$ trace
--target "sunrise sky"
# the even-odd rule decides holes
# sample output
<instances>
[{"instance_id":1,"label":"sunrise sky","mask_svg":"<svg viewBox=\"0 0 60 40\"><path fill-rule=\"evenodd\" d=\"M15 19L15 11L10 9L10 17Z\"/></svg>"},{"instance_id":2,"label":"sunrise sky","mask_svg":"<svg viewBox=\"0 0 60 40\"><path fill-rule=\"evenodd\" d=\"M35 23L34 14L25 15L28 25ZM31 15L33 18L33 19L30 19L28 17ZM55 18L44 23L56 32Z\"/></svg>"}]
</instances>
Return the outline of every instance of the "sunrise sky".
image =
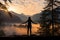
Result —
<instances>
[{"instance_id":1,"label":"sunrise sky","mask_svg":"<svg viewBox=\"0 0 60 40\"><path fill-rule=\"evenodd\" d=\"M33 15L37 13L40 13L42 11L46 4L46 1L42 0L12 0L12 1L11 5L8 1L6 2L10 5L8 6L6 5L9 11L13 11L19 14L23 13L23 14L32 16ZM0 2L4 3L3 0L0 0Z\"/></svg>"}]
</instances>

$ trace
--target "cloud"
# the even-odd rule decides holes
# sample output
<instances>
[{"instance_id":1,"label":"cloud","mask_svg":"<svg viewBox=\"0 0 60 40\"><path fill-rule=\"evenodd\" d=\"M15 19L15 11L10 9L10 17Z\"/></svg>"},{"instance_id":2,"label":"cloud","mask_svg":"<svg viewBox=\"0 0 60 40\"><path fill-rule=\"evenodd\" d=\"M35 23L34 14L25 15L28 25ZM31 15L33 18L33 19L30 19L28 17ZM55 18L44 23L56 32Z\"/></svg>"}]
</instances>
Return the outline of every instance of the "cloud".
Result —
<instances>
[{"instance_id":1,"label":"cloud","mask_svg":"<svg viewBox=\"0 0 60 40\"><path fill-rule=\"evenodd\" d=\"M42 0L12 0L13 3L10 5L9 4L10 7L8 8L13 8L11 10L17 13L24 13L26 15L33 15L37 13L40 13L41 11L41 9L42 11L45 6L43 3L46 1Z\"/></svg>"},{"instance_id":2,"label":"cloud","mask_svg":"<svg viewBox=\"0 0 60 40\"><path fill-rule=\"evenodd\" d=\"M22 5L26 5L33 4L34 5L36 3L40 5L44 5L42 3L45 1L43 0L13 0L13 4L14 3Z\"/></svg>"}]
</instances>

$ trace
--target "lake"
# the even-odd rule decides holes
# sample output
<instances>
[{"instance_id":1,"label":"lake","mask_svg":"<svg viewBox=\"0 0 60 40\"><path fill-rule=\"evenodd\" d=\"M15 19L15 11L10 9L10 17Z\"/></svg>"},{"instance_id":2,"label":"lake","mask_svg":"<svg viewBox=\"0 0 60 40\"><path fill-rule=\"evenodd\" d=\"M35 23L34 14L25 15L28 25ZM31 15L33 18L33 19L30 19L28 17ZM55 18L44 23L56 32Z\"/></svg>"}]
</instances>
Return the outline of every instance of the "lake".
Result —
<instances>
[{"instance_id":1,"label":"lake","mask_svg":"<svg viewBox=\"0 0 60 40\"><path fill-rule=\"evenodd\" d=\"M27 26L25 27L19 27L23 25L15 24L17 25L7 25L1 28L0 30L3 30L6 36L15 35L27 35ZM36 32L37 32L40 25L38 24L32 24L32 34L37 35ZM19 26L18 27L18 25L19 25Z\"/></svg>"}]
</instances>

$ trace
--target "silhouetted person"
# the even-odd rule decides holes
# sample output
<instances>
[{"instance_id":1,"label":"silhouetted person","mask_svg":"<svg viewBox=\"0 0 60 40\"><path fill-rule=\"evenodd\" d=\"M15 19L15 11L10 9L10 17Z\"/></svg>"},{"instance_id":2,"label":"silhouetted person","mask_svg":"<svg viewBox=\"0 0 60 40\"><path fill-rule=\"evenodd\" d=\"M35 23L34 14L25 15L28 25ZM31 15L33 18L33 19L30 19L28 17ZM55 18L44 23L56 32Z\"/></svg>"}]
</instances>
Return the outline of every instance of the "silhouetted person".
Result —
<instances>
[{"instance_id":1,"label":"silhouetted person","mask_svg":"<svg viewBox=\"0 0 60 40\"><path fill-rule=\"evenodd\" d=\"M32 31L31 28L32 30L32 23L36 23L32 21L30 16L29 18L28 16L28 20L26 22L28 23L27 30L27 34L30 35L31 35Z\"/></svg>"},{"instance_id":2,"label":"silhouetted person","mask_svg":"<svg viewBox=\"0 0 60 40\"><path fill-rule=\"evenodd\" d=\"M31 17L28 17L28 20L25 22L23 23L28 23L27 26L27 34L30 35L31 35L32 31L31 32L32 27L32 23L34 23L31 19Z\"/></svg>"},{"instance_id":3,"label":"silhouetted person","mask_svg":"<svg viewBox=\"0 0 60 40\"><path fill-rule=\"evenodd\" d=\"M29 17L27 21L28 24L27 29L28 27L27 33L29 36L29 32L31 36L31 31L32 27L31 23L32 21L30 17Z\"/></svg>"}]
</instances>

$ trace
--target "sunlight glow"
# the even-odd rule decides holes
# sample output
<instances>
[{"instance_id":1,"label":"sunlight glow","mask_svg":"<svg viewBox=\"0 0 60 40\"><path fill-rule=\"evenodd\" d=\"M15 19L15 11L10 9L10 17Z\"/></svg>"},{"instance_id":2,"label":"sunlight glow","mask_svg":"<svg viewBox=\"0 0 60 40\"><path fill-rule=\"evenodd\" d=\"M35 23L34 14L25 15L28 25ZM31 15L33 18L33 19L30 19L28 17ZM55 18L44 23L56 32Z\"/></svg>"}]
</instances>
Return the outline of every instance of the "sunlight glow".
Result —
<instances>
[{"instance_id":1,"label":"sunlight glow","mask_svg":"<svg viewBox=\"0 0 60 40\"><path fill-rule=\"evenodd\" d=\"M8 11L15 11L15 9L11 7L8 7Z\"/></svg>"},{"instance_id":2,"label":"sunlight glow","mask_svg":"<svg viewBox=\"0 0 60 40\"><path fill-rule=\"evenodd\" d=\"M28 1L24 2L24 4L21 4L19 0L18 3L20 4L15 3L15 1L12 2L14 3L9 5L10 7L9 6L8 11L12 11L18 14L24 13L22 14L27 15L31 16L37 13L39 13L43 10L44 4L43 5L44 0L39 0L43 2L40 3L40 2L36 0L36 2L33 0L34 1L30 0L26 0ZM25 7L24 5L25 3ZM22 1L23 1L24 0L22 0ZM17 1L16 0L16 2L17 2ZM28 3L29 2L31 3ZM26 4L27 3L29 4Z\"/></svg>"}]
</instances>

